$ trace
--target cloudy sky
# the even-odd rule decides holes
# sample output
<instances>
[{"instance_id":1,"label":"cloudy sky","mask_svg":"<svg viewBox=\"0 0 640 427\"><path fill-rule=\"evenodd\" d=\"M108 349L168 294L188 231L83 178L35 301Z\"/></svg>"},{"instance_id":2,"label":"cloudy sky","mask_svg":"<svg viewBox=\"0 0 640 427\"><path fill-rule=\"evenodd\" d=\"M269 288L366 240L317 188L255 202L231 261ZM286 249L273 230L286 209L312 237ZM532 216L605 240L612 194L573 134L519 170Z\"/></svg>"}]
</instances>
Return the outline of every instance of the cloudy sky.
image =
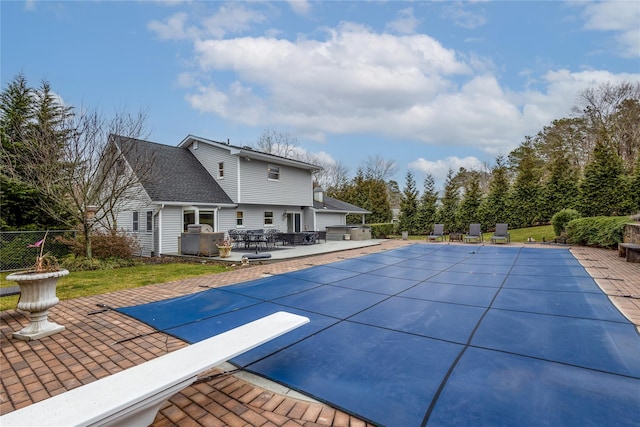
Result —
<instances>
[{"instance_id":1,"label":"cloudy sky","mask_svg":"<svg viewBox=\"0 0 640 427\"><path fill-rule=\"evenodd\" d=\"M47 79L67 105L99 107L107 116L123 109L147 109L150 140L174 146L189 134L239 145L253 144L265 129L291 133L307 152L323 154L348 166L352 173L372 154L398 163L396 179L403 187L406 169L414 170L419 184L428 171L440 181L450 167L479 168L494 161L496 154L506 154L555 119L569 116L581 90L605 82L640 81L640 1L588 2L537 1L435 1L322 1L201 2L197 1L2 1L1 6L1 88L22 71L32 87Z\"/></svg>"}]
</instances>

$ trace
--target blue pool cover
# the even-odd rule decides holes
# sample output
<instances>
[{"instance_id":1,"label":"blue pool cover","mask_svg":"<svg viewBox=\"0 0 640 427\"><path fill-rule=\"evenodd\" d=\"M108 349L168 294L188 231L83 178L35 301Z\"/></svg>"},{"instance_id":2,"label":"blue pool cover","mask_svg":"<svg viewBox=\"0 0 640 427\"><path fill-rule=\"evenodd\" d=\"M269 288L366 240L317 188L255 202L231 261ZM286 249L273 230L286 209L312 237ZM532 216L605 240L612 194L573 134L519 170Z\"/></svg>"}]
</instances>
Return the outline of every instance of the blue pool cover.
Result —
<instances>
[{"instance_id":1,"label":"blue pool cover","mask_svg":"<svg viewBox=\"0 0 640 427\"><path fill-rule=\"evenodd\" d=\"M120 308L121 312L192 344L282 309L309 317L312 322L231 360L233 364L307 394L368 421L382 426L605 426L638 426L640 415L640 337L635 327L618 311L568 250L489 246L413 244L406 247L139 306Z\"/></svg>"}]
</instances>

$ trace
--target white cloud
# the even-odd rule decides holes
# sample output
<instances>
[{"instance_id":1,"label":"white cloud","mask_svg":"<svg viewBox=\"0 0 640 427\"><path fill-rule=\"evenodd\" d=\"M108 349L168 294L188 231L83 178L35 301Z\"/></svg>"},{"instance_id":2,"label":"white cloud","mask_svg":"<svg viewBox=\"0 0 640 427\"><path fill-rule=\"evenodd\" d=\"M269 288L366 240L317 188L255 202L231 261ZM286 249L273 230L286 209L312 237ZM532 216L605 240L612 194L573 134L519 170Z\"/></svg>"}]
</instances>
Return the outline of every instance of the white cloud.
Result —
<instances>
[{"instance_id":1,"label":"white cloud","mask_svg":"<svg viewBox=\"0 0 640 427\"><path fill-rule=\"evenodd\" d=\"M264 121L292 124L309 132L316 131L346 133L380 127L381 117L406 114L418 103L433 99L452 84L446 77L471 73L471 69L457 58L455 53L428 36L418 35L397 37L387 34L377 34L360 25L344 23L339 28L329 29L326 40L299 39L294 41L262 37L221 40L212 39L195 42L196 59L202 72L233 71L243 85L265 94L261 101L270 104L266 115L250 117L244 111L230 110L223 117L232 118L242 115L245 121L254 120L257 126Z\"/></svg>"},{"instance_id":2,"label":"white cloud","mask_svg":"<svg viewBox=\"0 0 640 427\"><path fill-rule=\"evenodd\" d=\"M189 36L188 35L185 26L186 21L188 18L187 14L183 12L179 12L169 17L165 22L156 21L152 21L147 25L148 29L155 33L160 39L167 40L183 39Z\"/></svg>"},{"instance_id":3,"label":"white cloud","mask_svg":"<svg viewBox=\"0 0 640 427\"><path fill-rule=\"evenodd\" d=\"M473 12L469 10L469 5L471 2L467 4L460 2L454 2L443 7L442 12L442 17L450 20L454 22L454 24L460 27L468 29L475 29L484 25L487 21L483 11L477 12Z\"/></svg>"},{"instance_id":4,"label":"white cloud","mask_svg":"<svg viewBox=\"0 0 640 427\"><path fill-rule=\"evenodd\" d=\"M471 156L460 158L456 156L452 156L445 159L440 159L433 161L422 158L419 158L408 165L410 169L421 173L425 176L430 173L434 178L434 180L439 187L445 180L450 169L456 172L462 167L468 170L483 170L484 166L482 162L478 158Z\"/></svg>"},{"instance_id":5,"label":"white cloud","mask_svg":"<svg viewBox=\"0 0 640 427\"><path fill-rule=\"evenodd\" d=\"M266 18L261 13L253 9L249 9L242 4L236 3L226 3L221 6L216 14L206 17L202 21L205 34L220 38L228 33L237 34L250 29L253 23L262 23Z\"/></svg>"},{"instance_id":6,"label":"white cloud","mask_svg":"<svg viewBox=\"0 0 640 427\"><path fill-rule=\"evenodd\" d=\"M583 14L585 21L584 28L589 30L606 31L612 32L615 34L614 38L617 44L616 49L621 56L628 57L640 57L640 6L637 1L614 1L577 3L584 7Z\"/></svg>"},{"instance_id":7,"label":"white cloud","mask_svg":"<svg viewBox=\"0 0 640 427\"><path fill-rule=\"evenodd\" d=\"M397 14L397 18L387 24L387 29L395 33L400 34L411 34L415 33L416 29L420 23L420 22L414 15L412 7L400 10Z\"/></svg>"},{"instance_id":8,"label":"white cloud","mask_svg":"<svg viewBox=\"0 0 640 427\"><path fill-rule=\"evenodd\" d=\"M310 13L311 9L311 5L309 1L305 0L288 0L288 2L291 8L296 14L301 15L307 15Z\"/></svg>"},{"instance_id":9,"label":"white cloud","mask_svg":"<svg viewBox=\"0 0 640 427\"><path fill-rule=\"evenodd\" d=\"M171 16L163 22L153 20L148 25L148 29L155 33L160 39L169 40L178 40L187 38L192 39L199 39L208 37L221 38L228 34L239 34L251 28L252 24L262 22L266 19L262 14L253 9L249 9L242 4L234 3L228 3L220 6L216 13L211 15L207 15L200 18L198 23L187 24L188 16L185 12L178 12Z\"/></svg>"},{"instance_id":10,"label":"white cloud","mask_svg":"<svg viewBox=\"0 0 640 427\"><path fill-rule=\"evenodd\" d=\"M534 76L536 89L509 90L502 86L496 75L496 66L488 59L470 55L460 55L425 34L399 35L376 32L362 25L344 22L334 28L327 28L323 39L300 38L293 40L266 37L205 38L193 36L194 31L175 34L192 34L195 69L180 76L179 85L192 88L186 98L193 108L216 115L225 120L255 127L283 127L318 141L324 141L331 135L376 134L380 136L443 146L469 146L493 155L507 153L520 144L526 135L533 135L554 119L568 116L582 90L600 83L640 80L640 74L618 74L595 70L576 72L568 70L553 70L542 76ZM239 21L226 27L238 30L260 16L234 9ZM232 75L235 80L229 81L219 77ZM176 17L176 30L182 21Z\"/></svg>"}]
</instances>

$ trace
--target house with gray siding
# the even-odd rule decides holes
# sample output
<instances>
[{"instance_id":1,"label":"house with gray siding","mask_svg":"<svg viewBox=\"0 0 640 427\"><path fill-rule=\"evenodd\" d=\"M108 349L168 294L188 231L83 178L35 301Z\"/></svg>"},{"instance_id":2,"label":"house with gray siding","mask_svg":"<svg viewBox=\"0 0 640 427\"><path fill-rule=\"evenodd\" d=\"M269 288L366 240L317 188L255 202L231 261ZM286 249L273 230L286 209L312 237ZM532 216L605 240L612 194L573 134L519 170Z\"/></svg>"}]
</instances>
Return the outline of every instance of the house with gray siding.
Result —
<instances>
[{"instance_id":1,"label":"house with gray siding","mask_svg":"<svg viewBox=\"0 0 640 427\"><path fill-rule=\"evenodd\" d=\"M316 165L261 152L246 146L242 147L189 135L175 147L142 140L116 137L112 139L121 152L131 171L140 170L140 165L148 164L152 171L138 187L117 209L117 228L135 236L142 248L142 255L179 254L179 237L192 224L199 224L214 232L224 232L235 229L275 229L282 232L324 231L326 226L345 225L347 213L364 215L370 212L358 207L326 196L321 190L313 188L313 173L321 169ZM137 153L133 157L127 153Z\"/></svg>"}]
</instances>

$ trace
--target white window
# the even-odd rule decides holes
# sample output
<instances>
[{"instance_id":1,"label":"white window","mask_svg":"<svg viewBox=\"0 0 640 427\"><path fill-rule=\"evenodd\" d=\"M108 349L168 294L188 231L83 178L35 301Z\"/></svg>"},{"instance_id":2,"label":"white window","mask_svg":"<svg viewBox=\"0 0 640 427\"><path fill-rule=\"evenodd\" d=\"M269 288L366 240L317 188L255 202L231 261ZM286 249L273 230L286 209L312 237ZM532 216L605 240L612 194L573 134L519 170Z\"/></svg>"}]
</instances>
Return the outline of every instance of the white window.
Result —
<instances>
[{"instance_id":1,"label":"white window","mask_svg":"<svg viewBox=\"0 0 640 427\"><path fill-rule=\"evenodd\" d=\"M146 231L148 232L152 232L153 222L153 212L151 211L147 211L146 214Z\"/></svg>"},{"instance_id":2,"label":"white window","mask_svg":"<svg viewBox=\"0 0 640 427\"><path fill-rule=\"evenodd\" d=\"M139 230L139 212L135 211L133 212L132 221L132 231L134 232L138 232Z\"/></svg>"},{"instance_id":3,"label":"white window","mask_svg":"<svg viewBox=\"0 0 640 427\"><path fill-rule=\"evenodd\" d=\"M273 225L273 213L272 211L270 212L265 211L264 214L264 225Z\"/></svg>"},{"instance_id":4,"label":"white window","mask_svg":"<svg viewBox=\"0 0 640 427\"><path fill-rule=\"evenodd\" d=\"M243 211L237 211L236 214L236 226L243 226Z\"/></svg>"},{"instance_id":5,"label":"white window","mask_svg":"<svg viewBox=\"0 0 640 427\"><path fill-rule=\"evenodd\" d=\"M214 212L212 211L207 211L201 210L203 211L199 211L199 218L198 223L201 225L207 225L211 227L211 230L215 230L214 225Z\"/></svg>"},{"instance_id":6,"label":"white window","mask_svg":"<svg viewBox=\"0 0 640 427\"><path fill-rule=\"evenodd\" d=\"M195 211L193 210L185 210L183 214L183 231L186 233L188 230L188 225L193 224L195 224L196 217L195 215Z\"/></svg>"},{"instance_id":7,"label":"white window","mask_svg":"<svg viewBox=\"0 0 640 427\"><path fill-rule=\"evenodd\" d=\"M279 166L272 165L268 165L268 179L273 180L279 180L280 174L280 170Z\"/></svg>"},{"instance_id":8,"label":"white window","mask_svg":"<svg viewBox=\"0 0 640 427\"><path fill-rule=\"evenodd\" d=\"M219 162L218 165L218 178L224 178L224 162Z\"/></svg>"}]
</instances>

